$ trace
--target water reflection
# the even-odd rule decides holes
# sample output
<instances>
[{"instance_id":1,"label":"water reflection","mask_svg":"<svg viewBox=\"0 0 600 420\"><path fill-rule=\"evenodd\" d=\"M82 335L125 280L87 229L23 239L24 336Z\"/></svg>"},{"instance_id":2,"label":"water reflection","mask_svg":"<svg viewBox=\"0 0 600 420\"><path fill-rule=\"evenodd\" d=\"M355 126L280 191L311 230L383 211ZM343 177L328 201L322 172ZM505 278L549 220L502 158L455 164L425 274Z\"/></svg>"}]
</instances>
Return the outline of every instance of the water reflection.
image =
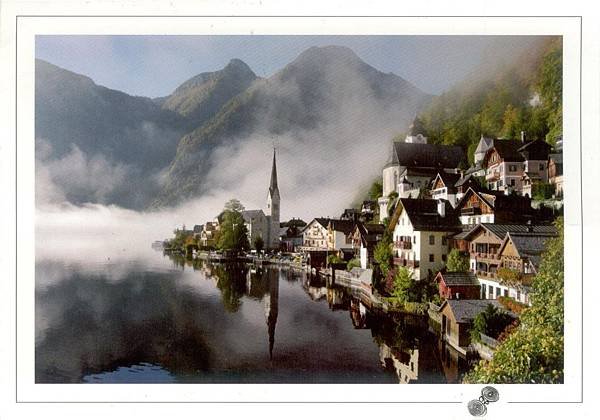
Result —
<instances>
[{"instance_id":1,"label":"water reflection","mask_svg":"<svg viewBox=\"0 0 600 420\"><path fill-rule=\"evenodd\" d=\"M89 266L63 264L57 261L41 261L36 264L36 382L127 382L150 383L168 382L219 383L439 383L458 380L465 367L457 362L455 373L448 374L453 359L441 359L437 340L421 318L394 318L370 312L349 290L328 283L321 278L275 267L255 268L245 264L217 265L170 256L162 258L157 252L158 261L151 265L137 262ZM118 280L106 274L119 271Z\"/></svg>"}]
</instances>

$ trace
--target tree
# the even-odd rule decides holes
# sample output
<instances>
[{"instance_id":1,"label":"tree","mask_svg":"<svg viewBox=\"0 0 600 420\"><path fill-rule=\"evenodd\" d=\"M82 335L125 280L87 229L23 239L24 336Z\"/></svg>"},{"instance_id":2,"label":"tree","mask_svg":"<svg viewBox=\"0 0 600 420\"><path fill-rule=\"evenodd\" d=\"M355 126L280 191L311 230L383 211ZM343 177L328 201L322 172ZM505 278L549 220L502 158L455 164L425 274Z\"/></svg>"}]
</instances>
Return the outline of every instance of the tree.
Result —
<instances>
[{"instance_id":1,"label":"tree","mask_svg":"<svg viewBox=\"0 0 600 420\"><path fill-rule=\"evenodd\" d=\"M563 221L560 217L555 223L559 233L559 237L548 240L538 273L533 281L531 299L532 305L523 311L520 319L521 323L497 348L493 358L489 361L481 361L463 380L468 383L562 383L564 379L564 250Z\"/></svg>"},{"instance_id":2,"label":"tree","mask_svg":"<svg viewBox=\"0 0 600 420\"><path fill-rule=\"evenodd\" d=\"M347 262L347 271L351 271L353 268L357 267L361 267L361 263L359 259L358 258L354 258Z\"/></svg>"},{"instance_id":3,"label":"tree","mask_svg":"<svg viewBox=\"0 0 600 420\"><path fill-rule=\"evenodd\" d=\"M379 265L381 272L384 277L386 276L391 266L392 266L393 254L391 247L391 241L383 240L377 244L374 250L374 259Z\"/></svg>"},{"instance_id":4,"label":"tree","mask_svg":"<svg viewBox=\"0 0 600 420\"><path fill-rule=\"evenodd\" d=\"M246 209L238 199L232 198L226 204L225 202L224 209L225 211L229 211L241 213Z\"/></svg>"},{"instance_id":5,"label":"tree","mask_svg":"<svg viewBox=\"0 0 600 420\"><path fill-rule=\"evenodd\" d=\"M394 277L394 287L392 292L392 296L399 299L404 302L410 301L414 301L414 293L415 281L412 272L405 267L400 267L397 271Z\"/></svg>"},{"instance_id":6,"label":"tree","mask_svg":"<svg viewBox=\"0 0 600 420\"><path fill-rule=\"evenodd\" d=\"M264 241L261 236L258 236L254 241L254 248L256 249L257 253L259 253L263 250L264 246Z\"/></svg>"},{"instance_id":7,"label":"tree","mask_svg":"<svg viewBox=\"0 0 600 420\"><path fill-rule=\"evenodd\" d=\"M468 257L457 249L452 249L448 255L447 260L446 267L448 271L453 272L465 272L469 271L469 261Z\"/></svg>"},{"instance_id":8,"label":"tree","mask_svg":"<svg viewBox=\"0 0 600 420\"><path fill-rule=\"evenodd\" d=\"M339 264L344 262L342 258L341 258L336 254L332 254L327 257L327 263L330 264Z\"/></svg>"},{"instance_id":9,"label":"tree","mask_svg":"<svg viewBox=\"0 0 600 420\"><path fill-rule=\"evenodd\" d=\"M220 227L220 232L219 239L217 243L217 247L222 250L230 250L236 252L250 249L250 246L248 238L248 232L241 212L235 210L231 210L226 208L223 213L223 220ZM229 205L231 202L235 207L239 208L236 203L232 203L234 200L230 200Z\"/></svg>"},{"instance_id":10,"label":"tree","mask_svg":"<svg viewBox=\"0 0 600 420\"><path fill-rule=\"evenodd\" d=\"M473 341L480 341L480 333L482 333L493 338L497 338L504 329L513 322L513 318L505 312L499 309L492 304L488 304L485 310L475 316L472 327L470 331L471 339Z\"/></svg>"},{"instance_id":11,"label":"tree","mask_svg":"<svg viewBox=\"0 0 600 420\"><path fill-rule=\"evenodd\" d=\"M381 182L377 181L371 185L371 186L369 190L369 199L372 200L376 200L381 197L383 196L383 186Z\"/></svg>"}]
</instances>

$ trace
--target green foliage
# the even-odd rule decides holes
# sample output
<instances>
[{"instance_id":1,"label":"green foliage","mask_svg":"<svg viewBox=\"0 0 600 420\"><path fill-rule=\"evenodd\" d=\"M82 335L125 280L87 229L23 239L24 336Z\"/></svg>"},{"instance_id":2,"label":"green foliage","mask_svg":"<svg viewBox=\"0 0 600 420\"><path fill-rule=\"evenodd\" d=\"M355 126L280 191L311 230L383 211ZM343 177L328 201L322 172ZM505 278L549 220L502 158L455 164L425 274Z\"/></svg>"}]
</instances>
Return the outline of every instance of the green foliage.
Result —
<instances>
[{"instance_id":1,"label":"green foliage","mask_svg":"<svg viewBox=\"0 0 600 420\"><path fill-rule=\"evenodd\" d=\"M562 134L562 46L560 41L553 41L544 46L543 52L531 51L529 59L533 64L527 67L527 74L522 74L522 63L517 61L498 74L491 76L486 80L465 83L435 98L420 116L423 124L423 130L428 134L430 143L457 145L462 146L468 153L468 159L472 164L473 154L481 136L492 137L519 138L521 131L525 131L529 139L545 139L553 145L556 137ZM539 97L539 104L529 100L533 97Z\"/></svg>"},{"instance_id":2,"label":"green foliage","mask_svg":"<svg viewBox=\"0 0 600 420\"><path fill-rule=\"evenodd\" d=\"M555 192L555 185L548 183L535 183L532 187L532 198L535 200L540 200L550 199Z\"/></svg>"},{"instance_id":3,"label":"green foliage","mask_svg":"<svg viewBox=\"0 0 600 420\"><path fill-rule=\"evenodd\" d=\"M415 284L413 273L405 267L400 267L396 272L394 279L394 285L392 293L391 292L392 297L397 298L402 302L413 301L415 300L414 292Z\"/></svg>"},{"instance_id":4,"label":"green foliage","mask_svg":"<svg viewBox=\"0 0 600 420\"><path fill-rule=\"evenodd\" d=\"M254 241L254 247L258 254L259 253L264 249L264 239L263 241L262 237L258 236Z\"/></svg>"},{"instance_id":5,"label":"green foliage","mask_svg":"<svg viewBox=\"0 0 600 420\"><path fill-rule=\"evenodd\" d=\"M369 190L369 199L372 200L377 200L378 198L383 196L383 187L382 182L378 181L375 181L371 186Z\"/></svg>"},{"instance_id":6,"label":"green foliage","mask_svg":"<svg viewBox=\"0 0 600 420\"><path fill-rule=\"evenodd\" d=\"M351 271L352 269L356 267L360 268L361 266L361 264L360 259L356 258L355 258L348 261L347 266L347 271Z\"/></svg>"},{"instance_id":7,"label":"green foliage","mask_svg":"<svg viewBox=\"0 0 600 420\"><path fill-rule=\"evenodd\" d=\"M393 253L391 244L391 240L385 240L385 237L382 241L377 244L374 250L374 259L379 265L380 271L381 269L381 274L385 277L392 265L393 257Z\"/></svg>"},{"instance_id":8,"label":"green foliage","mask_svg":"<svg viewBox=\"0 0 600 420\"><path fill-rule=\"evenodd\" d=\"M345 261L336 254L332 254L327 256L327 263L330 264L340 264L344 262Z\"/></svg>"},{"instance_id":9,"label":"green foliage","mask_svg":"<svg viewBox=\"0 0 600 420\"><path fill-rule=\"evenodd\" d=\"M458 249L452 249L448 255L447 260L446 267L448 271L453 272L465 272L469 271L469 258L465 253L461 253Z\"/></svg>"},{"instance_id":10,"label":"green foliage","mask_svg":"<svg viewBox=\"0 0 600 420\"><path fill-rule=\"evenodd\" d=\"M470 329L471 341L475 342L480 341L480 333L482 333L493 338L497 338L506 327L513 322L513 318L505 312L490 304L489 304L484 312L479 313L475 316L471 330Z\"/></svg>"},{"instance_id":11,"label":"green foliage","mask_svg":"<svg viewBox=\"0 0 600 420\"><path fill-rule=\"evenodd\" d=\"M468 383L562 383L564 379L564 255L563 221L560 217L556 222L559 236L548 241L546 250L543 256L539 271L533 282L531 300L532 306L522 312L520 325L498 346L492 360L480 362L463 380Z\"/></svg>"},{"instance_id":12,"label":"green foliage","mask_svg":"<svg viewBox=\"0 0 600 420\"><path fill-rule=\"evenodd\" d=\"M218 238L217 247L222 250L230 250L236 252L250 249L250 246L248 238L248 233L242 214L237 211L225 208L223 215L223 220L221 223L219 239Z\"/></svg>"}]
</instances>

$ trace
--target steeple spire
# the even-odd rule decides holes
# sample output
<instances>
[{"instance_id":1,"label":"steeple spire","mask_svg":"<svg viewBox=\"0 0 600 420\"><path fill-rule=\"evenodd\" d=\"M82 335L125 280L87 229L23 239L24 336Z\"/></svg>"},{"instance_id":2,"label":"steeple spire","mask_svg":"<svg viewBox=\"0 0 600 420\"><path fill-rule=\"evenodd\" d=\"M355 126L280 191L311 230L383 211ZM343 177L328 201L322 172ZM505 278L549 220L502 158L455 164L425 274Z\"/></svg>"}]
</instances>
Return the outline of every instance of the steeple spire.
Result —
<instances>
[{"instance_id":1,"label":"steeple spire","mask_svg":"<svg viewBox=\"0 0 600 420\"><path fill-rule=\"evenodd\" d=\"M277 178L276 159L276 150L274 146L272 169L270 184L269 190L272 195L275 190L278 190Z\"/></svg>"}]
</instances>

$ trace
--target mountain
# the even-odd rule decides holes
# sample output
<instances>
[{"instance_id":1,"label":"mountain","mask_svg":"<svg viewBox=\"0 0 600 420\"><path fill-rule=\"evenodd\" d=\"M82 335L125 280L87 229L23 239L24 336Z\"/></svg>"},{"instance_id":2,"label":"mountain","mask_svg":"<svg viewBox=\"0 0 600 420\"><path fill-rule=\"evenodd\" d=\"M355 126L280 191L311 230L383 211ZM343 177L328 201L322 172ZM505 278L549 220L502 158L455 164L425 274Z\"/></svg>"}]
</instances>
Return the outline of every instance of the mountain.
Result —
<instances>
[{"instance_id":1,"label":"mountain","mask_svg":"<svg viewBox=\"0 0 600 420\"><path fill-rule=\"evenodd\" d=\"M38 59L35 68L35 126L37 167L48 170L46 174L54 184L60 184L65 199L73 203L94 202L119 205L130 208L142 208L146 206L149 198L159 188L152 179L172 161L178 141L185 132L186 123L185 118L175 112L163 109L148 98L132 96L96 84L88 77L74 73ZM41 194L45 191L37 190Z\"/></svg>"},{"instance_id":2,"label":"mountain","mask_svg":"<svg viewBox=\"0 0 600 420\"><path fill-rule=\"evenodd\" d=\"M231 99L247 89L257 78L253 71L242 61L238 59L232 59L221 71L202 73L188 80L182 84L168 97L162 98L161 105L163 109L176 112L192 122L195 127L199 126L212 117Z\"/></svg>"},{"instance_id":3,"label":"mountain","mask_svg":"<svg viewBox=\"0 0 600 420\"><path fill-rule=\"evenodd\" d=\"M363 157L372 143L387 150L390 138L396 131L405 129L416 113L432 98L395 74L385 74L363 62L352 50L342 47L310 47L284 68L269 78L256 80L247 90L232 99L211 119L182 138L165 180L164 188L154 203L157 207L176 204L214 188L214 172L221 165L227 165L227 159L216 159L219 150L234 153L245 145L254 144L261 139L272 139L288 149L309 150L315 153L338 154L343 147L354 149L364 143Z\"/></svg>"},{"instance_id":4,"label":"mountain","mask_svg":"<svg viewBox=\"0 0 600 420\"><path fill-rule=\"evenodd\" d=\"M526 46L500 63L491 59L487 60L468 77L441 95L434 98L418 117L430 142L459 145L463 146L471 159L481 136L500 138L520 138L520 132L524 131L529 139L542 139L554 144L556 138L562 135L562 46L561 39L556 37L537 37Z\"/></svg>"}]
</instances>

